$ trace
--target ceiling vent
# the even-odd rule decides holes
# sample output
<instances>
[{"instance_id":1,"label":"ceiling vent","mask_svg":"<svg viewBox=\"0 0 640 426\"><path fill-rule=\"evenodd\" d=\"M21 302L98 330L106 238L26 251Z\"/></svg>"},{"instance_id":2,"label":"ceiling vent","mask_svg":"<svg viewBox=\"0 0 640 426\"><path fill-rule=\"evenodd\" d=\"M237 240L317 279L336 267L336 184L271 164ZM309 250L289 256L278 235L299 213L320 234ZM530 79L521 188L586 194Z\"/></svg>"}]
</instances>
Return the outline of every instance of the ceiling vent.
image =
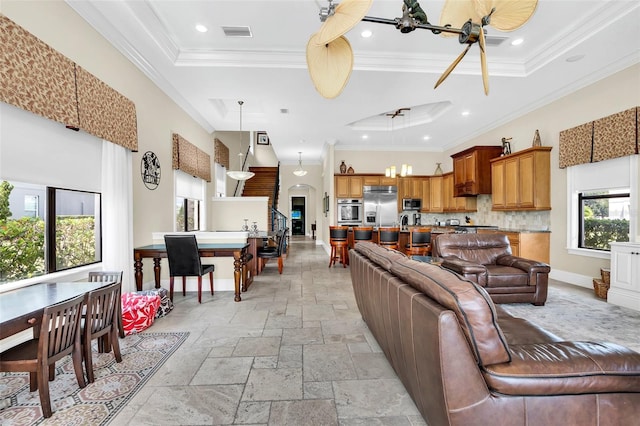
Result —
<instances>
[{"instance_id":1,"label":"ceiling vent","mask_svg":"<svg viewBox=\"0 0 640 426\"><path fill-rule=\"evenodd\" d=\"M501 45L504 41L508 39L510 37L500 36L486 35L485 40L486 45L491 46L497 46Z\"/></svg>"},{"instance_id":2,"label":"ceiling vent","mask_svg":"<svg viewBox=\"0 0 640 426\"><path fill-rule=\"evenodd\" d=\"M280 109L280 112L283 114L288 114L289 112L289 110L285 108L281 108L283 109Z\"/></svg>"},{"instance_id":3,"label":"ceiling vent","mask_svg":"<svg viewBox=\"0 0 640 426\"><path fill-rule=\"evenodd\" d=\"M250 27L246 26L222 26L222 28L226 37L252 37L252 33Z\"/></svg>"}]
</instances>

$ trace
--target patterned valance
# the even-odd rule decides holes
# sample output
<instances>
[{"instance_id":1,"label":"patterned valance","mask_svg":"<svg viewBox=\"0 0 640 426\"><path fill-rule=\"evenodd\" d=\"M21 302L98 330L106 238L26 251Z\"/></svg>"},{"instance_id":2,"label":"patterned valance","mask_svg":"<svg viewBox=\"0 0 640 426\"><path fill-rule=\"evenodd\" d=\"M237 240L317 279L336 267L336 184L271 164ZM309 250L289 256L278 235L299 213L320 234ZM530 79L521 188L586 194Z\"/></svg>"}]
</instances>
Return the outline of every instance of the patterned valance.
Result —
<instances>
[{"instance_id":1,"label":"patterned valance","mask_svg":"<svg viewBox=\"0 0 640 426\"><path fill-rule=\"evenodd\" d=\"M219 139L215 138L214 141L214 161L219 164L224 166L228 171L230 167L229 160L229 148L220 141Z\"/></svg>"},{"instance_id":2,"label":"patterned valance","mask_svg":"<svg viewBox=\"0 0 640 426\"><path fill-rule=\"evenodd\" d=\"M71 128L83 130L95 136L112 142L134 151L138 149L136 112L134 103L63 55L56 51L0 13L0 97L1 101L61 123Z\"/></svg>"},{"instance_id":3,"label":"patterned valance","mask_svg":"<svg viewBox=\"0 0 640 426\"><path fill-rule=\"evenodd\" d=\"M559 167L563 168L574 165L601 161L630 155L638 154L640 131L639 106L622 112L618 113L569 129L560 132L559 147Z\"/></svg>"},{"instance_id":4,"label":"patterned valance","mask_svg":"<svg viewBox=\"0 0 640 426\"><path fill-rule=\"evenodd\" d=\"M0 101L4 102L75 128L79 127L79 121L77 109L75 74L75 63L55 50L3 15L0 16Z\"/></svg>"},{"instance_id":5,"label":"patterned valance","mask_svg":"<svg viewBox=\"0 0 640 426\"><path fill-rule=\"evenodd\" d=\"M173 139L172 158L172 168L200 178L211 183L211 162L208 154L189 142L178 134L174 133L172 139Z\"/></svg>"}]
</instances>

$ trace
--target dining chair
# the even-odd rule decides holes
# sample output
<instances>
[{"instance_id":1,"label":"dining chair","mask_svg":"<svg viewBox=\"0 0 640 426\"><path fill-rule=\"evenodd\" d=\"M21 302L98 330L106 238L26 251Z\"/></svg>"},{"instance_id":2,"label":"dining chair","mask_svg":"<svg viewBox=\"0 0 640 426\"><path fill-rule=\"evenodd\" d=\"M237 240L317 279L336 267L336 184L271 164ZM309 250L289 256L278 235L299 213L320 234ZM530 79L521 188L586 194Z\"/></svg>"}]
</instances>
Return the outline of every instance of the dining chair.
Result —
<instances>
[{"instance_id":1,"label":"dining chair","mask_svg":"<svg viewBox=\"0 0 640 426\"><path fill-rule=\"evenodd\" d=\"M384 247L397 250L398 246L399 233L400 229L399 227L379 227L378 230L378 244Z\"/></svg>"},{"instance_id":2,"label":"dining chair","mask_svg":"<svg viewBox=\"0 0 640 426\"><path fill-rule=\"evenodd\" d=\"M405 253L409 256L416 255L425 256L431 253L431 228L427 227L415 227L410 230L409 240L405 246Z\"/></svg>"},{"instance_id":3,"label":"dining chair","mask_svg":"<svg viewBox=\"0 0 640 426\"><path fill-rule=\"evenodd\" d=\"M94 272L89 272L88 277L88 282L109 282L122 283L123 271L96 271ZM121 300L118 300L117 315L117 321L118 333L120 338L124 338L125 334L124 329L122 323L122 315Z\"/></svg>"},{"instance_id":4,"label":"dining chair","mask_svg":"<svg viewBox=\"0 0 640 426\"><path fill-rule=\"evenodd\" d=\"M342 263L344 268L348 263L348 226L330 226L329 229L330 247L331 247L329 268L330 267L335 264L337 259Z\"/></svg>"},{"instance_id":5,"label":"dining chair","mask_svg":"<svg viewBox=\"0 0 640 426\"><path fill-rule=\"evenodd\" d=\"M214 288L213 273L215 269L215 265L202 265L195 235L189 234L187 235L165 235L164 237L170 272L170 300L173 301L174 283L174 276L182 277L182 285L183 295L186 295L186 277L195 276L198 280L198 302L201 303L202 285L202 275L209 274L211 294L214 295Z\"/></svg>"},{"instance_id":6,"label":"dining chair","mask_svg":"<svg viewBox=\"0 0 640 426\"><path fill-rule=\"evenodd\" d=\"M353 227L353 242L355 246L358 242L369 241L373 241L373 227Z\"/></svg>"},{"instance_id":7,"label":"dining chair","mask_svg":"<svg viewBox=\"0 0 640 426\"><path fill-rule=\"evenodd\" d=\"M92 340L98 339L98 352L103 353L113 351L117 363L122 361L118 338L117 318L121 295L121 283L117 282L105 287L89 292L87 296L86 309L81 335L82 335L82 342L84 363L88 382L91 383L95 382L93 367L92 352Z\"/></svg>"},{"instance_id":8,"label":"dining chair","mask_svg":"<svg viewBox=\"0 0 640 426\"><path fill-rule=\"evenodd\" d=\"M0 354L0 372L29 372L30 380L30 392L38 390L44 418L52 417L52 409L49 390L49 380L54 380L55 362L71 353L76 378L80 388L84 388L86 384L82 367L82 353L80 336L81 318L86 295L80 295L66 301L46 307L43 314L38 337L10 348Z\"/></svg>"},{"instance_id":9,"label":"dining chair","mask_svg":"<svg viewBox=\"0 0 640 426\"><path fill-rule=\"evenodd\" d=\"M278 270L280 274L282 274L283 268L283 258L285 254L286 235L287 235L289 228L282 229L276 233L276 247L270 246L262 247L257 250L258 263L259 273L263 270L268 259L277 259L278 263Z\"/></svg>"}]
</instances>

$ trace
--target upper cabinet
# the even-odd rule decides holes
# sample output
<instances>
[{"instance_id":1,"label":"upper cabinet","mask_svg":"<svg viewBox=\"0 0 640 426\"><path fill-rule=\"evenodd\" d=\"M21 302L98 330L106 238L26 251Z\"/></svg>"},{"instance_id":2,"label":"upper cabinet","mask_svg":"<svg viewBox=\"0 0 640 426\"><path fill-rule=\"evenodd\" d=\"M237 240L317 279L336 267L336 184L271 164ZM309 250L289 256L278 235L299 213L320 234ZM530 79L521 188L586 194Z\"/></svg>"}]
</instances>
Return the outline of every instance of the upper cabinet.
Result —
<instances>
[{"instance_id":1,"label":"upper cabinet","mask_svg":"<svg viewBox=\"0 0 640 426\"><path fill-rule=\"evenodd\" d=\"M335 184L336 198L363 198L363 176L347 175L336 175L335 178Z\"/></svg>"},{"instance_id":2,"label":"upper cabinet","mask_svg":"<svg viewBox=\"0 0 640 426\"><path fill-rule=\"evenodd\" d=\"M477 197L458 197L454 195L454 173L447 173L442 176L442 194L443 212L473 212L477 211Z\"/></svg>"},{"instance_id":3,"label":"upper cabinet","mask_svg":"<svg viewBox=\"0 0 640 426\"><path fill-rule=\"evenodd\" d=\"M492 189L492 210L551 210L550 193L550 155L551 147L534 147L513 154L495 159L491 161Z\"/></svg>"},{"instance_id":4,"label":"upper cabinet","mask_svg":"<svg viewBox=\"0 0 640 426\"><path fill-rule=\"evenodd\" d=\"M475 146L451 156L453 159L453 193L455 197L466 196L474 196L480 194L490 194L492 189L491 184L491 177L490 160L500 156L502 153L502 146Z\"/></svg>"}]
</instances>

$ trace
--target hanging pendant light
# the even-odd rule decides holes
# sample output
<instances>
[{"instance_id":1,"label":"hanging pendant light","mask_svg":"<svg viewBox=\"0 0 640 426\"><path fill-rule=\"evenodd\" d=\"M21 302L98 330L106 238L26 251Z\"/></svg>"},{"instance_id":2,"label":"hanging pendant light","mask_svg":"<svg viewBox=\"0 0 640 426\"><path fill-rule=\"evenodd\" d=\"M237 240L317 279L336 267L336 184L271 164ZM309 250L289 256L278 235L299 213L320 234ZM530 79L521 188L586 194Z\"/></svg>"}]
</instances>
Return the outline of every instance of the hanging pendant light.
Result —
<instances>
[{"instance_id":1,"label":"hanging pendant light","mask_svg":"<svg viewBox=\"0 0 640 426\"><path fill-rule=\"evenodd\" d=\"M236 180L243 181L247 180L253 177L255 173L248 171L243 171L243 161L242 159L243 155L241 151L238 155L239 155L240 162L240 166L239 170L235 171L231 170L226 173L229 177ZM238 101L240 108L240 149L242 149L242 140L243 136L242 129L242 111L243 101Z\"/></svg>"},{"instance_id":2,"label":"hanging pendant light","mask_svg":"<svg viewBox=\"0 0 640 426\"><path fill-rule=\"evenodd\" d=\"M293 172L293 174L299 177L305 176L307 173L307 171L303 169L301 161L301 152L299 152L299 163L298 168L296 168Z\"/></svg>"}]
</instances>

